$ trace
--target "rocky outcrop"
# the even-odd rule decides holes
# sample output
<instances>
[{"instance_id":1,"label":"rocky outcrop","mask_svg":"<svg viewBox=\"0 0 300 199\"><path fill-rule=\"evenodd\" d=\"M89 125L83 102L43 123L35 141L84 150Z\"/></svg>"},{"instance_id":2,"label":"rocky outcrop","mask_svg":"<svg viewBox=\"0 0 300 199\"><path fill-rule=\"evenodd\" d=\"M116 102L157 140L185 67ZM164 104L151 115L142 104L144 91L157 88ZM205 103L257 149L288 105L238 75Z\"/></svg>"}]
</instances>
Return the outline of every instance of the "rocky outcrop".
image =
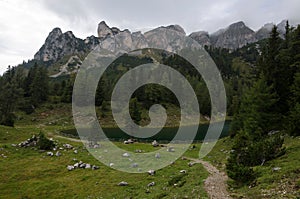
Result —
<instances>
[{"instance_id":1,"label":"rocky outcrop","mask_svg":"<svg viewBox=\"0 0 300 199\"><path fill-rule=\"evenodd\" d=\"M261 40L269 37L271 31L274 26L274 24L272 23L268 23L266 24L256 32L256 38L257 40Z\"/></svg>"},{"instance_id":2,"label":"rocky outcrop","mask_svg":"<svg viewBox=\"0 0 300 199\"><path fill-rule=\"evenodd\" d=\"M59 28L54 28L49 34L44 44L34 56L34 59L44 61L51 61L55 62L61 58L67 55L70 55L83 53L86 51L86 47L83 40L80 39L75 37L73 33L70 31L63 33L62 32Z\"/></svg>"},{"instance_id":3,"label":"rocky outcrop","mask_svg":"<svg viewBox=\"0 0 300 199\"><path fill-rule=\"evenodd\" d=\"M232 24L227 28L217 32L211 35L211 41L213 46L218 47L230 49L235 49L240 48L250 43L256 42L257 40L255 36L255 32L245 25L244 22L241 21L236 23Z\"/></svg>"},{"instance_id":4,"label":"rocky outcrop","mask_svg":"<svg viewBox=\"0 0 300 199\"><path fill-rule=\"evenodd\" d=\"M189 37L195 40L200 44L203 46L210 46L211 44L210 37L208 33L209 32L203 31L197 31L199 32L194 32L189 35Z\"/></svg>"},{"instance_id":5,"label":"rocky outcrop","mask_svg":"<svg viewBox=\"0 0 300 199\"><path fill-rule=\"evenodd\" d=\"M180 26L176 24L174 25L170 25L162 28L168 28L166 29L174 30L181 33L185 35L186 34L183 28Z\"/></svg>"},{"instance_id":6,"label":"rocky outcrop","mask_svg":"<svg viewBox=\"0 0 300 199\"><path fill-rule=\"evenodd\" d=\"M105 21L101 21L98 25L98 30L97 28L98 36L100 39L104 39L107 36L112 35L110 36L118 34L121 31L118 28L114 27L110 28L106 23Z\"/></svg>"},{"instance_id":7,"label":"rocky outcrop","mask_svg":"<svg viewBox=\"0 0 300 199\"><path fill-rule=\"evenodd\" d=\"M172 51L176 48L180 48L181 44L176 42L171 45L165 44L166 29L173 30L173 37L186 35L184 29L178 25L171 25L163 27L163 26L149 31L145 33L137 32L131 33L128 29L122 30L115 27L110 27L102 20L98 25L97 33L99 37L93 36L88 37L84 40L75 37L73 33L70 31L64 33L58 28L54 28L49 34L45 42L45 43L35 55L34 59L38 60L55 62L66 56L88 53L96 47L99 46L103 48L114 52L119 51L120 53L134 49L139 49L151 47L151 43L159 44L163 48ZM210 35L204 31L193 32L189 36L203 46L211 46L230 49L235 49L240 48L246 45L268 37L273 25L274 24L265 24L262 28L255 32L245 25L241 20L240 22L235 23ZM285 20L278 24L278 30L281 36L284 36L286 20Z\"/></svg>"}]
</instances>

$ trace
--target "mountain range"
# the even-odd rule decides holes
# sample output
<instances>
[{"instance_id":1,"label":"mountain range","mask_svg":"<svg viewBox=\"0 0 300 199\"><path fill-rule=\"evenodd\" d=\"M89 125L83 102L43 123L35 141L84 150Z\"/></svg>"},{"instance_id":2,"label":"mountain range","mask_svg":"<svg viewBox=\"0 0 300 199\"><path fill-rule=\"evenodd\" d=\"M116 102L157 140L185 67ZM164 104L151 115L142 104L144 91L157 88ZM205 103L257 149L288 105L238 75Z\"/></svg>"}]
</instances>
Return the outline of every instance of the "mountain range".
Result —
<instances>
[{"instance_id":1,"label":"mountain range","mask_svg":"<svg viewBox=\"0 0 300 199\"><path fill-rule=\"evenodd\" d=\"M145 48L148 46L147 39L153 37L153 32L161 28L165 28L175 30L178 34L182 34L186 35L186 33L182 27L178 25L171 25L164 27L162 26L144 33L140 32L131 32L128 29L122 30L116 27L109 27L104 20L98 24L97 31L97 36L92 35L84 39L78 38L70 31L63 33L60 28L55 28L50 32L43 45L34 56L35 60L54 63L67 56L79 55L88 53L98 45L99 45L103 48L110 50L114 50L122 45L122 49L130 50L134 48L132 47ZM269 34L275 24L271 23L266 24L256 31L246 26L244 22L240 21L230 25L211 34L206 31L199 31L191 33L188 37L196 40L199 44L209 46L234 50L242 47L246 45L269 37ZM284 36L286 21L285 19L276 25L281 37ZM158 39L161 36L157 35Z\"/></svg>"}]
</instances>

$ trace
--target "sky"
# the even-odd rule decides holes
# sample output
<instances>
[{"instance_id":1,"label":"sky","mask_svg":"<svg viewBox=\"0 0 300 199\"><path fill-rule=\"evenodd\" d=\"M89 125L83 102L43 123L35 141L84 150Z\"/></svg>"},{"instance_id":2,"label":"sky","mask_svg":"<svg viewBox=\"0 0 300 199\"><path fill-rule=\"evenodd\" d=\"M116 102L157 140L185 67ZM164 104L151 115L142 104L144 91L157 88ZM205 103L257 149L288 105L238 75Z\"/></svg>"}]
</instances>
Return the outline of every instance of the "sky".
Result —
<instances>
[{"instance_id":1,"label":"sky","mask_svg":"<svg viewBox=\"0 0 300 199\"><path fill-rule=\"evenodd\" d=\"M300 23L300 0L187 0L0 0L0 75L4 72L8 65L14 66L23 62L23 60L33 59L34 55L43 44L50 31L56 27L60 27L63 32L70 30L78 37L83 39L91 35L97 35L97 26L100 21L104 20L110 27L114 26L123 29L128 29L132 31L145 31L163 25L178 24L183 27L188 34L192 32L203 30L207 31L211 33L216 31L238 21L244 21L246 25L254 30L256 30L266 23L272 22L276 24L285 19L289 19L291 23L297 24Z\"/></svg>"}]
</instances>

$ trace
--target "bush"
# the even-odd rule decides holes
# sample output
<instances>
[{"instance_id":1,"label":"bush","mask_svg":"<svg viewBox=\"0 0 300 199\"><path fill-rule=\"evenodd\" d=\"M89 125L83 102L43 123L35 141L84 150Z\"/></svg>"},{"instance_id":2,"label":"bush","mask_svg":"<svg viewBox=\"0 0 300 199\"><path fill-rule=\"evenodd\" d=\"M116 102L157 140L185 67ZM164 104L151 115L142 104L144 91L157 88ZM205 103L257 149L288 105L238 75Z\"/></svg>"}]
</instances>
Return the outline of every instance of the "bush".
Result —
<instances>
[{"instance_id":1,"label":"bush","mask_svg":"<svg viewBox=\"0 0 300 199\"><path fill-rule=\"evenodd\" d=\"M233 155L231 155L226 165L227 173L229 177L239 183L244 184L248 184L252 182L255 178L256 177L254 172L252 168L239 163L236 161L236 157Z\"/></svg>"},{"instance_id":2,"label":"bush","mask_svg":"<svg viewBox=\"0 0 300 199\"><path fill-rule=\"evenodd\" d=\"M3 125L13 127L14 125L15 119L15 115L12 113L8 113L10 114L3 115L2 118L0 116L0 125Z\"/></svg>"},{"instance_id":3,"label":"bush","mask_svg":"<svg viewBox=\"0 0 300 199\"><path fill-rule=\"evenodd\" d=\"M38 140L37 145L39 148L39 149L44 150L51 150L54 146L55 148L55 145L53 141L48 139L44 134L45 133L40 132L38 136Z\"/></svg>"}]
</instances>

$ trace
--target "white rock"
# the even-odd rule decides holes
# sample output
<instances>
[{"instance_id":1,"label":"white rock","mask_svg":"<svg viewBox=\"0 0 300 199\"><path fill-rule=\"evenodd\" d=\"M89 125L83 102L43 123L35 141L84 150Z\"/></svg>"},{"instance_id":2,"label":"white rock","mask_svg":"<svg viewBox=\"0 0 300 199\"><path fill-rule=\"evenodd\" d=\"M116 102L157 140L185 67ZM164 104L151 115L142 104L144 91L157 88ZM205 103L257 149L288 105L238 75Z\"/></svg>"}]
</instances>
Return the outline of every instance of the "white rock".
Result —
<instances>
[{"instance_id":1,"label":"white rock","mask_svg":"<svg viewBox=\"0 0 300 199\"><path fill-rule=\"evenodd\" d=\"M152 146L155 147L159 146L159 144L155 139L152 143Z\"/></svg>"},{"instance_id":2,"label":"white rock","mask_svg":"<svg viewBox=\"0 0 300 199\"><path fill-rule=\"evenodd\" d=\"M180 170L180 173L186 173L188 171L184 170Z\"/></svg>"},{"instance_id":3,"label":"white rock","mask_svg":"<svg viewBox=\"0 0 300 199\"><path fill-rule=\"evenodd\" d=\"M49 156L53 156L53 152L47 152L48 157Z\"/></svg>"},{"instance_id":4,"label":"white rock","mask_svg":"<svg viewBox=\"0 0 300 199\"><path fill-rule=\"evenodd\" d=\"M156 173L155 170L149 170L148 173L150 175L154 175Z\"/></svg>"},{"instance_id":5,"label":"white rock","mask_svg":"<svg viewBox=\"0 0 300 199\"><path fill-rule=\"evenodd\" d=\"M127 182L123 181L119 183L118 182L118 186L127 186L129 184Z\"/></svg>"},{"instance_id":6,"label":"white rock","mask_svg":"<svg viewBox=\"0 0 300 199\"><path fill-rule=\"evenodd\" d=\"M159 153L156 153L155 156L155 158L160 159L158 158L162 158L161 157Z\"/></svg>"},{"instance_id":7,"label":"white rock","mask_svg":"<svg viewBox=\"0 0 300 199\"><path fill-rule=\"evenodd\" d=\"M91 167L91 165L90 164L86 164L85 167L85 169L90 169Z\"/></svg>"},{"instance_id":8,"label":"white rock","mask_svg":"<svg viewBox=\"0 0 300 199\"><path fill-rule=\"evenodd\" d=\"M61 154L58 150L56 153L57 158L58 157L62 155Z\"/></svg>"},{"instance_id":9,"label":"white rock","mask_svg":"<svg viewBox=\"0 0 300 199\"><path fill-rule=\"evenodd\" d=\"M155 182L152 182L147 185L149 187L156 185L155 184Z\"/></svg>"},{"instance_id":10,"label":"white rock","mask_svg":"<svg viewBox=\"0 0 300 199\"><path fill-rule=\"evenodd\" d=\"M130 154L129 153L125 153L121 156L126 157L130 157Z\"/></svg>"},{"instance_id":11,"label":"white rock","mask_svg":"<svg viewBox=\"0 0 300 199\"><path fill-rule=\"evenodd\" d=\"M67 169L70 171L74 170L74 166L70 165L69 166L68 164Z\"/></svg>"}]
</instances>

